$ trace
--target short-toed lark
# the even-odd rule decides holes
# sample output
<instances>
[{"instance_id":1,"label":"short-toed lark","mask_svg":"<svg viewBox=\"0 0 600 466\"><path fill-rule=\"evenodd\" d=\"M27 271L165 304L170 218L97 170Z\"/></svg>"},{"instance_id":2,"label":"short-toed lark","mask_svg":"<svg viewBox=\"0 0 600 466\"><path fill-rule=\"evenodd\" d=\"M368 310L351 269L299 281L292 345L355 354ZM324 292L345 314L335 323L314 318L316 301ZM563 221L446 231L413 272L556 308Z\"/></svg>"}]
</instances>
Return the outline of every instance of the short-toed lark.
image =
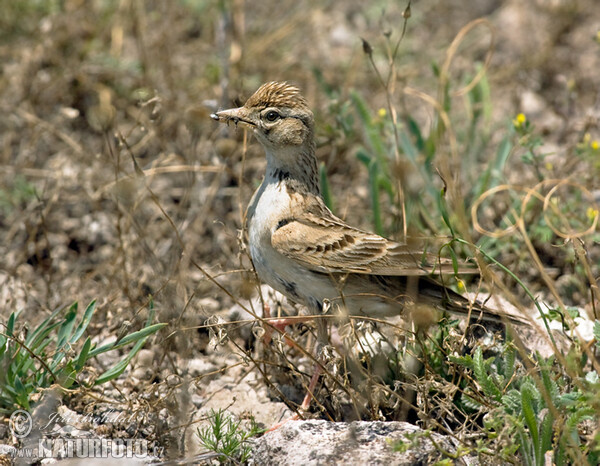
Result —
<instances>
[{"instance_id":1,"label":"short-toed lark","mask_svg":"<svg viewBox=\"0 0 600 466\"><path fill-rule=\"evenodd\" d=\"M346 315L378 317L404 314L420 324L434 323L436 309L465 314L471 311L487 320L502 320L506 316L473 303L434 280L431 275L452 271L451 263L440 261L436 255L419 250L407 244L391 241L375 234L352 227L332 213L321 197L315 148L313 115L299 89L284 82L271 82L261 86L242 107L217 112L212 118L221 122L248 125L265 150L267 161L266 176L250 202L247 213L249 249L254 266L260 279L292 300L305 305L311 315L321 315L325 304L343 310Z\"/></svg>"},{"instance_id":2,"label":"short-toed lark","mask_svg":"<svg viewBox=\"0 0 600 466\"><path fill-rule=\"evenodd\" d=\"M259 278L294 301L305 305L311 313L321 314L324 302L345 307L347 314L379 317L402 314L403 309L416 303L427 304L439 309L465 314L471 306L469 301L433 279L431 275L452 271L451 263L439 261L437 256L350 226L331 212L321 197L315 149L313 115L299 89L284 82L271 82L261 86L242 107L220 111L211 116L217 121L248 125L265 149L267 161L266 176L250 201L247 214L250 254ZM498 320L503 316L485 309L492 319Z\"/></svg>"}]
</instances>

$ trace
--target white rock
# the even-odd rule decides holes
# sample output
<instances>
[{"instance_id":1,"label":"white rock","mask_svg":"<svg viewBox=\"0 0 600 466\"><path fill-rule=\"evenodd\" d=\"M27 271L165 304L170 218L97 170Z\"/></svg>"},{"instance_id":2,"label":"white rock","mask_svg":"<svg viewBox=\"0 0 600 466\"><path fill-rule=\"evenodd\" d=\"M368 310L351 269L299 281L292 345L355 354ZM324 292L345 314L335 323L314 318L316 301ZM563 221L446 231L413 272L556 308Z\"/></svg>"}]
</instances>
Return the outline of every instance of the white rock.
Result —
<instances>
[{"instance_id":1,"label":"white rock","mask_svg":"<svg viewBox=\"0 0 600 466\"><path fill-rule=\"evenodd\" d=\"M289 421L277 429L256 440L250 464L322 465L355 464L382 465L399 465L432 464L445 458L440 451L456 452L456 446L450 438L434 433L427 434L437 443L436 447L420 428L405 422L367 422L337 423L320 420L316 421ZM397 442L403 442L404 451L394 451L392 445ZM468 464L480 464L473 458L469 458ZM425 435L415 440L420 431ZM405 435L411 435L412 441Z\"/></svg>"}]
</instances>

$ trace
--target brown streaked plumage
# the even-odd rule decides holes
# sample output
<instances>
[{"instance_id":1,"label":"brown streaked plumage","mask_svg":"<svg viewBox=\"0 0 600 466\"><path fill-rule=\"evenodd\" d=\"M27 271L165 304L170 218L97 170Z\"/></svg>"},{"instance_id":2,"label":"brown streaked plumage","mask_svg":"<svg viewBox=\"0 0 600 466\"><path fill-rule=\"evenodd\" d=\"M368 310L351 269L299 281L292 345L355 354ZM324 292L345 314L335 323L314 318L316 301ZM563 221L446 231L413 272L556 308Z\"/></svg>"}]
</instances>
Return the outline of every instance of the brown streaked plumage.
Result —
<instances>
[{"instance_id":1,"label":"brown streaked plumage","mask_svg":"<svg viewBox=\"0 0 600 466\"><path fill-rule=\"evenodd\" d=\"M260 279L292 300L304 304L312 315L321 315L326 302L345 311L348 315L380 317L409 313L416 322L431 324L430 317L420 319L416 314L434 316L433 308L465 315L472 311L486 320L519 322L521 319L490 310L465 298L435 281L432 273L453 273L451 261L441 260L435 255L350 226L331 212L321 197L315 152L313 115L299 89L286 83L272 82L261 86L242 107L217 112L211 117L218 121L240 123L250 127L265 150L267 161L266 176L250 202L247 213L249 249L254 266ZM326 332L320 323L319 333L321 340ZM309 393L316 383L317 373L311 382ZM307 408L310 401L308 395L302 407ZM473 274L474 268L465 267Z\"/></svg>"}]
</instances>

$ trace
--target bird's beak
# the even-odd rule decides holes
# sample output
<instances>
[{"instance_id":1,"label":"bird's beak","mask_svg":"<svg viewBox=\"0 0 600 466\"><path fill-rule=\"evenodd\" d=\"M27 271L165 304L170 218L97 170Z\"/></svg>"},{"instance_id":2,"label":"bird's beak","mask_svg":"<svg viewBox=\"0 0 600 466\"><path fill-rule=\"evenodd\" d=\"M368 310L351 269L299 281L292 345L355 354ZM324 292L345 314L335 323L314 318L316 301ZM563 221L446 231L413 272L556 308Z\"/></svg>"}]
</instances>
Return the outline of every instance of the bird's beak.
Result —
<instances>
[{"instance_id":1,"label":"bird's beak","mask_svg":"<svg viewBox=\"0 0 600 466\"><path fill-rule=\"evenodd\" d=\"M251 121L250 113L247 108L243 107L230 109L219 111L215 113L210 115L213 120L225 123L233 122L235 124L241 123L250 127L254 127L257 125Z\"/></svg>"}]
</instances>

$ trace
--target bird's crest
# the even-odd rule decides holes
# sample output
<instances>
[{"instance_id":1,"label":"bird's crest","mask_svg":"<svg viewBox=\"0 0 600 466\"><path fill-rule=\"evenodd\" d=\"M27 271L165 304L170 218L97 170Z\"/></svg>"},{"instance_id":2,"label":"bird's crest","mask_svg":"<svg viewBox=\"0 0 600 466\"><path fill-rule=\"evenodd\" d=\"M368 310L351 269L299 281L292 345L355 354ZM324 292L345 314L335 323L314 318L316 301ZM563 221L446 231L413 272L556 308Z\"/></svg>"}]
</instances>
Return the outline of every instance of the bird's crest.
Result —
<instances>
[{"instance_id":1,"label":"bird's crest","mask_svg":"<svg viewBox=\"0 0 600 466\"><path fill-rule=\"evenodd\" d=\"M284 82L269 82L261 86L247 101L244 106L248 108L286 107L291 108L303 107L308 108L307 102L300 92L299 88Z\"/></svg>"}]
</instances>

